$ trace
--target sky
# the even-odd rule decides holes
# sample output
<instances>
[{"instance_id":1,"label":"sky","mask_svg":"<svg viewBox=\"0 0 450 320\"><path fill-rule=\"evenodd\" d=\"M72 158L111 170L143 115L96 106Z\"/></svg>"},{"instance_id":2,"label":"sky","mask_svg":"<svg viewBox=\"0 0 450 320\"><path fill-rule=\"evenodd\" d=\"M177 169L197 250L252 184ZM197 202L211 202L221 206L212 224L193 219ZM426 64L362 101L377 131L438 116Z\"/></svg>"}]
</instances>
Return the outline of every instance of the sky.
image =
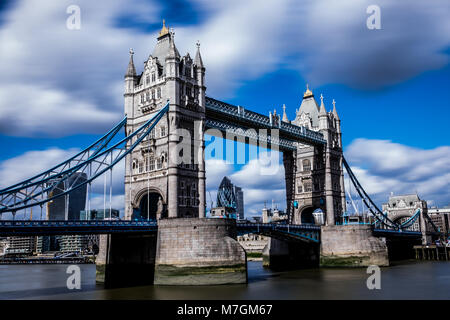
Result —
<instances>
[{"instance_id":1,"label":"sky","mask_svg":"<svg viewBox=\"0 0 450 320\"><path fill-rule=\"evenodd\" d=\"M134 48L137 72L142 72L144 62L152 51L163 19L175 30L175 42L181 54L195 54L195 43L199 39L206 72L207 95L264 114L286 105L289 119L295 119L307 82L317 98L322 93L328 111L334 98L341 121L345 157L367 192L380 204L391 194L417 193L431 205L443 206L450 204L450 63L450 3L446 0L351 1L312 0L222 1L193 0L157 1L23 1L2 0L0 4L0 146L0 185L4 187L37 173L67 158L97 139L123 117L123 77L129 58L129 48ZM219 159L207 159L207 199L215 198L215 192L224 174L244 189L246 216L259 215L264 202L275 201L281 208L285 208L284 173L281 165L278 173L270 179L254 173L261 164L251 159L244 165L230 165ZM114 171L113 206L121 210L124 206L123 167ZM374 4L380 7L380 29L367 29L367 7ZM80 8L80 30L67 29L68 7L74 4ZM103 206L100 188L93 205Z\"/></svg>"}]
</instances>

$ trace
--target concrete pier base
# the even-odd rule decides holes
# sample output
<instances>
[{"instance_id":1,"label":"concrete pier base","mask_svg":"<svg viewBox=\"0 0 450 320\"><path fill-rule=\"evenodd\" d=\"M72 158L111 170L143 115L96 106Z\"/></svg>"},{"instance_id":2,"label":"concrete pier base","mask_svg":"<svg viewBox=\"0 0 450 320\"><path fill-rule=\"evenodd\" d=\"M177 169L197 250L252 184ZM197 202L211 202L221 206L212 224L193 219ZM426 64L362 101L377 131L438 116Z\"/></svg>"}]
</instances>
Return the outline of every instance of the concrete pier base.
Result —
<instances>
[{"instance_id":1,"label":"concrete pier base","mask_svg":"<svg viewBox=\"0 0 450 320\"><path fill-rule=\"evenodd\" d=\"M159 220L154 282L155 285L210 285L247 283L247 275L246 252L236 240L236 222L232 219L181 218Z\"/></svg>"},{"instance_id":2,"label":"concrete pier base","mask_svg":"<svg viewBox=\"0 0 450 320\"><path fill-rule=\"evenodd\" d=\"M293 242L283 241L271 238L263 250L263 266L275 270L283 270L319 267L319 244L302 242Z\"/></svg>"},{"instance_id":3,"label":"concrete pier base","mask_svg":"<svg viewBox=\"0 0 450 320\"><path fill-rule=\"evenodd\" d=\"M105 288L110 288L131 286L152 284L154 277L155 258L156 250L156 235L110 234L112 235L101 235L100 240L99 253L96 259L96 282L104 284Z\"/></svg>"},{"instance_id":4,"label":"concrete pier base","mask_svg":"<svg viewBox=\"0 0 450 320\"><path fill-rule=\"evenodd\" d=\"M329 267L365 267L370 265L389 266L389 261L387 245L383 239L374 237L370 226L366 225L357 225L337 226L333 225L331 226L322 226L321 232L320 266Z\"/></svg>"}]
</instances>

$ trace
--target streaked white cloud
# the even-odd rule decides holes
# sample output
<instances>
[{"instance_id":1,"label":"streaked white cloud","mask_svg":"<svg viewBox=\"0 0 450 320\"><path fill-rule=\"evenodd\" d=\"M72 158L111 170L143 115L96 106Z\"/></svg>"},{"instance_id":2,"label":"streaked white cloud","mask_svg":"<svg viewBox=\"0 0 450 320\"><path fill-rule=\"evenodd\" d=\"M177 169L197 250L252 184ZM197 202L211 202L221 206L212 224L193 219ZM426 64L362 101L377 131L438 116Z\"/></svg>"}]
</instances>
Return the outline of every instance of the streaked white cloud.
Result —
<instances>
[{"instance_id":1,"label":"streaked white cloud","mask_svg":"<svg viewBox=\"0 0 450 320\"><path fill-rule=\"evenodd\" d=\"M17 183L49 169L76 154L80 150L74 149L65 150L57 148L51 148L44 150L38 150L28 151L21 155L0 162L0 188L4 188Z\"/></svg>"},{"instance_id":2,"label":"streaked white cloud","mask_svg":"<svg viewBox=\"0 0 450 320\"><path fill-rule=\"evenodd\" d=\"M450 204L450 146L445 146L429 150L411 147L385 140L356 139L347 147L345 155L359 181L365 189L378 203L385 202L391 191L398 195L416 193L423 199L431 201L435 204L441 206Z\"/></svg>"},{"instance_id":3,"label":"streaked white cloud","mask_svg":"<svg viewBox=\"0 0 450 320\"><path fill-rule=\"evenodd\" d=\"M231 0L223 1L191 0L190 5L204 14L198 25L176 26L176 43L182 55L188 51L194 54L196 40L201 40L203 60L206 64L208 95L230 98L241 84L281 68L286 68L300 72L304 78L314 86L330 83L339 83L358 88L375 88L392 84L415 76L425 71L440 68L448 63L448 55L444 52L450 46L449 4L447 0L424 2L419 0L397 1L380 0L382 30L367 30L366 25L366 7L373 3L368 0L352 1L307 0L300 2L292 0L244 1ZM141 70L143 62L152 51L157 33L148 33L131 28L119 27L116 22L119 17L133 17L135 22L157 23L162 20L161 13L166 3L155 1L78 1L81 11L81 30L70 31L66 27L66 8L73 3L69 1L41 1L37 4L23 0L17 2L4 13L4 21L0 30L0 89L0 133L23 136L63 136L75 133L101 133L122 117L123 111L122 81L128 60L128 48L134 47L137 70Z\"/></svg>"}]
</instances>

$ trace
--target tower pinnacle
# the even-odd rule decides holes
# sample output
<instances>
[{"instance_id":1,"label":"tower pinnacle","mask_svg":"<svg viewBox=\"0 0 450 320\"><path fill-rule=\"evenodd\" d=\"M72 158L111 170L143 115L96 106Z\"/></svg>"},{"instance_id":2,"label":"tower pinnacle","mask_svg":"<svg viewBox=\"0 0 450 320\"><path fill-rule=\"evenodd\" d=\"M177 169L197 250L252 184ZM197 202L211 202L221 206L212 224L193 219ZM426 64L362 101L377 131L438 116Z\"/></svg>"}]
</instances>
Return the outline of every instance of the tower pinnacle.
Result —
<instances>
[{"instance_id":1,"label":"tower pinnacle","mask_svg":"<svg viewBox=\"0 0 450 320\"><path fill-rule=\"evenodd\" d=\"M130 57L130 58L129 62L125 76L125 77L129 76L133 77L136 76L136 70L134 64L133 58L134 52L132 48L131 47L129 51Z\"/></svg>"},{"instance_id":2,"label":"tower pinnacle","mask_svg":"<svg viewBox=\"0 0 450 320\"><path fill-rule=\"evenodd\" d=\"M286 112L286 107L284 103L283 105L283 116L282 121L285 122L289 122Z\"/></svg>"},{"instance_id":3,"label":"tower pinnacle","mask_svg":"<svg viewBox=\"0 0 450 320\"><path fill-rule=\"evenodd\" d=\"M203 63L200 52L200 42L197 40L196 44L197 48L196 56L195 57L194 64L198 66L196 67L204 68Z\"/></svg>"},{"instance_id":4,"label":"tower pinnacle","mask_svg":"<svg viewBox=\"0 0 450 320\"><path fill-rule=\"evenodd\" d=\"M337 115L336 105L335 107L336 103L334 99L333 100L332 102L333 106L333 114L337 120L340 120L338 114Z\"/></svg>"},{"instance_id":5,"label":"tower pinnacle","mask_svg":"<svg viewBox=\"0 0 450 320\"><path fill-rule=\"evenodd\" d=\"M159 33L159 37L161 37L167 34L169 34L169 30L166 26L165 23L165 19L163 19L163 25Z\"/></svg>"},{"instance_id":6,"label":"tower pinnacle","mask_svg":"<svg viewBox=\"0 0 450 320\"><path fill-rule=\"evenodd\" d=\"M326 115L326 109L324 105L324 98L322 94L320 95L321 103L319 113L319 115Z\"/></svg>"},{"instance_id":7,"label":"tower pinnacle","mask_svg":"<svg viewBox=\"0 0 450 320\"><path fill-rule=\"evenodd\" d=\"M307 90L305 92L303 96L303 98L305 98L313 96L313 94L311 90L310 91L309 86L307 83L306 86Z\"/></svg>"}]
</instances>

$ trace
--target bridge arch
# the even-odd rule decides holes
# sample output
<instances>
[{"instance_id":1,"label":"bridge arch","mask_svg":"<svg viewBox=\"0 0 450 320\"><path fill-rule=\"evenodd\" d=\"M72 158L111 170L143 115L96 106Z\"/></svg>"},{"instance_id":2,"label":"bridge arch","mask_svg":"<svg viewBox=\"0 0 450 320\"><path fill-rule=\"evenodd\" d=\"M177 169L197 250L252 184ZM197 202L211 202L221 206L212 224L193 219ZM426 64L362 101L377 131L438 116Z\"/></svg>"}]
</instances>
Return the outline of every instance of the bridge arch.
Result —
<instances>
[{"instance_id":1,"label":"bridge arch","mask_svg":"<svg viewBox=\"0 0 450 320\"><path fill-rule=\"evenodd\" d=\"M133 209L132 220L141 220L152 219L150 220L158 219L165 216L165 209L166 201L164 197L164 193L156 187L151 187L149 188L145 188L141 190L137 193L133 202Z\"/></svg>"},{"instance_id":2,"label":"bridge arch","mask_svg":"<svg viewBox=\"0 0 450 320\"><path fill-rule=\"evenodd\" d=\"M300 209L299 212L297 221L299 221L301 225L302 224L309 224L320 225L324 224L324 221L326 221L326 216L325 211L321 208L316 206L310 205L312 206L306 206Z\"/></svg>"}]
</instances>

